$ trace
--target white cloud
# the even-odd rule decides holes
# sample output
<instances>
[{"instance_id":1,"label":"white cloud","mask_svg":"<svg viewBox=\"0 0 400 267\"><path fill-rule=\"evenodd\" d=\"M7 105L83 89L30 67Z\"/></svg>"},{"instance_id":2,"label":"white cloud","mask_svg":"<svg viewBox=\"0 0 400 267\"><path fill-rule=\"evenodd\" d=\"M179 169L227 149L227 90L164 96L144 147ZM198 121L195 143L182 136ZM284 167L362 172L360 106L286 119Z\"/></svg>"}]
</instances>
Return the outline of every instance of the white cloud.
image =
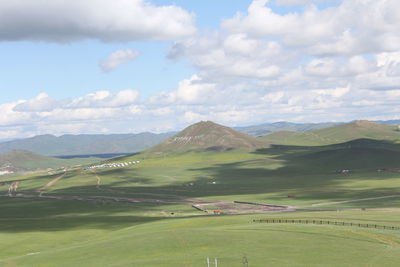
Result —
<instances>
[{"instance_id":1,"label":"white cloud","mask_svg":"<svg viewBox=\"0 0 400 267\"><path fill-rule=\"evenodd\" d=\"M10 126L17 125L23 123L27 121L31 118L31 114L27 113L19 112L14 111L14 108L20 104L24 102L22 101L17 101L15 102L8 103L2 104L0 106L0 126L6 125Z\"/></svg>"},{"instance_id":2,"label":"white cloud","mask_svg":"<svg viewBox=\"0 0 400 267\"><path fill-rule=\"evenodd\" d=\"M366 59L362 56L355 56L348 58L336 58L332 57L318 58L312 59L311 61L304 65L303 70L304 70L304 74L314 76L336 77L339 76L355 76L361 74L366 74L377 70L377 64L375 60L370 61Z\"/></svg>"},{"instance_id":3,"label":"white cloud","mask_svg":"<svg viewBox=\"0 0 400 267\"><path fill-rule=\"evenodd\" d=\"M186 103L203 103L210 95L215 87L215 85L213 84L202 83L200 78L196 74L189 79L186 79L180 82L177 90L176 91L176 97L178 101L180 100Z\"/></svg>"},{"instance_id":4,"label":"white cloud","mask_svg":"<svg viewBox=\"0 0 400 267\"><path fill-rule=\"evenodd\" d=\"M285 94L283 91L278 91L276 92L268 93L261 98L264 101L268 103L280 103L284 100Z\"/></svg>"},{"instance_id":5,"label":"white cloud","mask_svg":"<svg viewBox=\"0 0 400 267\"><path fill-rule=\"evenodd\" d=\"M336 3L342 1L340 0L276 0L276 3L279 5L291 6L294 5L305 5L312 4L318 2Z\"/></svg>"},{"instance_id":6,"label":"white cloud","mask_svg":"<svg viewBox=\"0 0 400 267\"><path fill-rule=\"evenodd\" d=\"M45 93L40 93L38 96L32 99L27 101L23 101L19 104L14 107L14 111L46 111L54 109L56 106L58 104Z\"/></svg>"},{"instance_id":7,"label":"white cloud","mask_svg":"<svg viewBox=\"0 0 400 267\"><path fill-rule=\"evenodd\" d=\"M350 86L347 86L347 87L332 89L327 89L315 90L311 91L313 92L320 95L331 96L335 98L339 98L350 92Z\"/></svg>"},{"instance_id":8,"label":"white cloud","mask_svg":"<svg viewBox=\"0 0 400 267\"><path fill-rule=\"evenodd\" d=\"M320 9L315 5L311 5L317 1L279 1L278 4L310 4L302 10L289 12L285 14L275 12L272 7L272 1L262 0L253 0L246 13L237 13L234 17L223 20L220 29L213 32L204 32L185 40L176 42L171 48L169 56L176 60L189 59L195 68L202 83L212 83L220 91L232 90L228 98L240 98L233 95L240 93L233 90L238 86L247 88L246 95L252 94L254 88L265 91L260 95L268 101L268 93L278 91L303 91L306 95L308 90L334 90L331 88L344 88L350 84L354 90L392 90L400 88L400 62L399 58L400 44L397 40L400 36L400 17L395 15L400 12L400 2L393 0L378 1L368 0L350 0L336 1L335 5Z\"/></svg>"},{"instance_id":9,"label":"white cloud","mask_svg":"<svg viewBox=\"0 0 400 267\"><path fill-rule=\"evenodd\" d=\"M120 92L100 91L70 99L54 99L43 93L36 98L0 105L0 127L10 133L17 131L15 127L22 127L26 133L44 133L47 125L55 126L48 131L57 132L57 125L66 124L65 131L75 132L106 131L112 132L176 130L199 120L212 120L229 125L249 124L283 120L303 122L332 121L347 121L357 119L388 119L399 118L400 86L400 17L400 2L392 0L379 1L371 0L344 0L331 7L322 9L305 0L280 0L279 4L309 4L304 10L283 14L274 11L266 0L254 0L246 13L239 13L223 22L218 30L198 33L174 43L169 51L169 57L176 60L189 60L196 71L195 75L182 80L173 90L159 92L146 99L140 99L140 93L135 90L125 90ZM109 70L126 60L125 54L110 60ZM129 57L133 58L133 53L127 53ZM143 1L131 1L136 4Z\"/></svg>"},{"instance_id":10,"label":"white cloud","mask_svg":"<svg viewBox=\"0 0 400 267\"><path fill-rule=\"evenodd\" d=\"M58 135L68 133L74 134L81 133L97 133L107 131L111 129L117 132L127 132L123 129L116 126L124 122L131 120L135 118L143 113L141 105L137 103L139 99L139 92L128 89L114 93L107 91L99 91L95 93L73 99L64 99L58 100L52 98L45 93L41 93L36 97L32 99L13 102L0 105L0 120L1 138L18 138L48 133Z\"/></svg>"},{"instance_id":11,"label":"white cloud","mask_svg":"<svg viewBox=\"0 0 400 267\"><path fill-rule=\"evenodd\" d=\"M384 92L388 97L398 99L400 98L400 89L398 90L389 90L385 92Z\"/></svg>"},{"instance_id":12,"label":"white cloud","mask_svg":"<svg viewBox=\"0 0 400 267\"><path fill-rule=\"evenodd\" d=\"M337 6L321 10L312 5L306 7L304 12L281 14L275 13L268 5L270 1L266 0L256 0L249 6L247 14L238 14L234 17L224 21L222 25L223 29L232 32L246 33L250 36L260 38L278 38L285 46L294 47L305 47L310 54L319 55L353 54L383 51L398 51L400 47L398 31L400 27L400 19L397 15L400 9L400 3L396 0L375 1L371 0L344 0Z\"/></svg>"},{"instance_id":13,"label":"white cloud","mask_svg":"<svg viewBox=\"0 0 400 267\"><path fill-rule=\"evenodd\" d=\"M327 76L338 75L339 68L338 70L339 65L334 59L330 58L317 58L319 59L314 59L307 64L304 69L304 72L309 75L322 76Z\"/></svg>"},{"instance_id":14,"label":"white cloud","mask_svg":"<svg viewBox=\"0 0 400 267\"><path fill-rule=\"evenodd\" d=\"M202 120L211 120L231 126L238 125L245 125L283 120L303 122L322 121L347 121L357 119L376 119L395 118L400 111L397 107L400 100L400 89L383 91L356 88L351 84L341 87L323 87L305 92L301 89L266 91L258 85L251 87L247 84L240 85L234 84L208 84L196 75L183 80L175 90L154 95L151 99L139 101L134 90L126 90L115 93L107 91L101 91L72 99L56 99L52 101L60 104L51 110L27 109L18 109L14 107L26 103L32 103L38 100L51 97L43 93L32 99L13 102L0 105L0 120L1 138L14 138L48 133L58 135L68 133L74 134L83 133L98 133L102 132L113 133L148 131L162 132L181 129L189 124Z\"/></svg>"},{"instance_id":15,"label":"white cloud","mask_svg":"<svg viewBox=\"0 0 400 267\"><path fill-rule=\"evenodd\" d=\"M352 105L357 106L374 106L380 104L381 104L383 103L379 101L367 100L358 100L360 101L355 101L351 103Z\"/></svg>"},{"instance_id":16,"label":"white cloud","mask_svg":"<svg viewBox=\"0 0 400 267\"><path fill-rule=\"evenodd\" d=\"M103 108L121 107L130 105L135 103L139 99L140 93L135 90L128 89L119 92L113 95L110 91L98 91L72 100L63 107L68 108L100 108L105 107Z\"/></svg>"},{"instance_id":17,"label":"white cloud","mask_svg":"<svg viewBox=\"0 0 400 267\"><path fill-rule=\"evenodd\" d=\"M169 57L174 59L189 58L192 62L194 66L200 70L199 75L211 81L235 79L270 79L276 77L281 72L281 68L291 63L293 59L291 53L283 53L280 44L274 41L267 41L250 38L245 34L227 34L221 33L195 37L181 42L177 42L170 50Z\"/></svg>"},{"instance_id":18,"label":"white cloud","mask_svg":"<svg viewBox=\"0 0 400 267\"><path fill-rule=\"evenodd\" d=\"M156 6L145 0L81 0L77 1L57 0L48 1L36 0L15 0L11 1L0 1L0 40L12 41L17 40L60 42L68 42L89 39L95 39L105 41L160 40L174 40L193 34L196 30L193 24L194 16L178 6Z\"/></svg>"},{"instance_id":19,"label":"white cloud","mask_svg":"<svg viewBox=\"0 0 400 267\"><path fill-rule=\"evenodd\" d=\"M139 56L139 54L136 50L130 49L127 49L123 50L119 50L114 52L106 59L101 61L100 64L101 69L105 72L109 72L112 71L121 65L133 60Z\"/></svg>"},{"instance_id":20,"label":"white cloud","mask_svg":"<svg viewBox=\"0 0 400 267\"><path fill-rule=\"evenodd\" d=\"M383 53L376 55L378 66L383 68L385 73L389 77L396 77L400 76L400 50L399 52L387 53Z\"/></svg>"},{"instance_id":21,"label":"white cloud","mask_svg":"<svg viewBox=\"0 0 400 267\"><path fill-rule=\"evenodd\" d=\"M163 92L150 98L149 102L154 105L163 104L169 104L174 103L179 104L201 104L212 99L215 92L215 84L211 83L204 82L198 75L194 75L188 79L185 79L179 82L177 89L169 92Z\"/></svg>"}]
</instances>

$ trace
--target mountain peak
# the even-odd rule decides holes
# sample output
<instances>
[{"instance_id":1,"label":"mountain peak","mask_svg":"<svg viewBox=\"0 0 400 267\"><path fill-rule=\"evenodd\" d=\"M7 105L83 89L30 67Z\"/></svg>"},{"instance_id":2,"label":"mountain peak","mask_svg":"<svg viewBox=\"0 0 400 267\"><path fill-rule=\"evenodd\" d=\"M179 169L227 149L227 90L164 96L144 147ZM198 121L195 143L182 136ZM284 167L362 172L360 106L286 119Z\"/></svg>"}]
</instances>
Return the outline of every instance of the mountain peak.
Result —
<instances>
[{"instance_id":1,"label":"mountain peak","mask_svg":"<svg viewBox=\"0 0 400 267\"><path fill-rule=\"evenodd\" d=\"M357 120L359 121L355 121L354 124L360 126L365 126L376 125L380 125L377 123L372 121L366 120Z\"/></svg>"},{"instance_id":2,"label":"mountain peak","mask_svg":"<svg viewBox=\"0 0 400 267\"><path fill-rule=\"evenodd\" d=\"M263 142L256 138L242 133L225 126L209 121L201 121L190 126L164 142L148 150L151 152L179 153L193 151L223 151L235 149L243 149L252 150L258 148L263 147Z\"/></svg>"},{"instance_id":3,"label":"mountain peak","mask_svg":"<svg viewBox=\"0 0 400 267\"><path fill-rule=\"evenodd\" d=\"M364 120L359 120L349 124L357 127L366 128L380 128L384 126L380 124L372 121Z\"/></svg>"}]
</instances>

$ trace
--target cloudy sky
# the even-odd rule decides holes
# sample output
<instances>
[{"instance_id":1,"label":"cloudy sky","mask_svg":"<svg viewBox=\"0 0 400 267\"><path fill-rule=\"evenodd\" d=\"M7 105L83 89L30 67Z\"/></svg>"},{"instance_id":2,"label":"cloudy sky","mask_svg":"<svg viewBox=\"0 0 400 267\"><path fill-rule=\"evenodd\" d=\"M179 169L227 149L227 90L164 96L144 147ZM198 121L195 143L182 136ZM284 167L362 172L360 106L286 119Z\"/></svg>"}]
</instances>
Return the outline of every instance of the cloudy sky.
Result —
<instances>
[{"instance_id":1,"label":"cloudy sky","mask_svg":"<svg viewBox=\"0 0 400 267\"><path fill-rule=\"evenodd\" d=\"M0 139L32 136L40 134L93 133L161 132L179 129L200 120L211 120L231 126L238 126L277 121L308 122L335 121L348 121L356 119L400 119L400 0L152 0L82 0L78 1L56 0L1 0L0 5Z\"/></svg>"}]
</instances>

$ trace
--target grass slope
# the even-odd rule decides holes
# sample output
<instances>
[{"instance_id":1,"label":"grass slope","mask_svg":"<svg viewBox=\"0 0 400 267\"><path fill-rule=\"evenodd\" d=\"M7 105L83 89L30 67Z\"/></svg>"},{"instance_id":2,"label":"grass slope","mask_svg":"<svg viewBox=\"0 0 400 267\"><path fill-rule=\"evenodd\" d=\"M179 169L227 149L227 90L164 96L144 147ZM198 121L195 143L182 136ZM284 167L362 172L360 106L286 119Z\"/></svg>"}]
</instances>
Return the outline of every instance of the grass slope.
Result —
<instances>
[{"instance_id":1,"label":"grass slope","mask_svg":"<svg viewBox=\"0 0 400 267\"><path fill-rule=\"evenodd\" d=\"M61 159L50 157L40 155L29 151L17 150L13 150L13 151L0 155L0 164L1 168L16 172L23 171L28 171L41 169L54 168L67 167L76 165L81 164L86 164L95 162L101 160L96 158L74 159Z\"/></svg>"},{"instance_id":2,"label":"grass slope","mask_svg":"<svg viewBox=\"0 0 400 267\"><path fill-rule=\"evenodd\" d=\"M280 122L276 122L274 123L267 123L259 125L255 125L244 127L235 127L234 129L253 136L261 136L269 134L275 132L289 131L294 132L302 132L315 130L330 127L344 123L335 123L331 122L325 123L302 123Z\"/></svg>"},{"instance_id":3,"label":"grass slope","mask_svg":"<svg viewBox=\"0 0 400 267\"><path fill-rule=\"evenodd\" d=\"M151 153L181 153L193 151L223 151L235 149L240 149L253 150L265 146L265 144L259 139L245 134L224 126L208 121L203 121L188 127L179 133L147 151Z\"/></svg>"},{"instance_id":4,"label":"grass slope","mask_svg":"<svg viewBox=\"0 0 400 267\"><path fill-rule=\"evenodd\" d=\"M356 122L322 129L306 132L277 132L263 137L262 139L271 144L300 145L313 145L315 146L342 143L357 139L363 139L386 140L395 141L400 140L400 133L396 126L379 124L374 122L366 121L358 121Z\"/></svg>"},{"instance_id":5,"label":"grass slope","mask_svg":"<svg viewBox=\"0 0 400 267\"><path fill-rule=\"evenodd\" d=\"M269 224L253 223L253 219L272 218L331 220L394 226L400 226L400 173L396 171L376 171L381 168L400 168L398 145L393 142L361 139L345 143L322 146L294 146L278 145L252 151L235 150L216 153L210 152L198 152L156 155L150 152L112 160L118 162L135 160L141 163L123 168L105 169L93 171L73 170L68 172L55 184L43 191L43 197L21 198L16 194L39 196L37 190L59 177L62 173L51 175L38 174L19 178L18 190L12 198L6 196L12 180L0 185L0 238L2 242L0 253L0 265L11 266L206 266L206 258L218 258L219 266L243 266L243 256L247 257L250 266L382 266L397 266L400 259L400 232L328 225ZM253 214L210 216L191 207L193 203L208 203L211 209L218 208L225 211L221 204L236 200L296 206L302 211L296 212ZM338 174L333 171L346 168L353 171L348 174ZM128 202L123 199L134 199L138 202ZM72 200L73 196L79 196L80 200ZM298 197L288 198L289 193ZM54 199L44 197L60 197Z\"/></svg>"},{"instance_id":6,"label":"grass slope","mask_svg":"<svg viewBox=\"0 0 400 267\"><path fill-rule=\"evenodd\" d=\"M397 266L400 257L399 232L335 226L326 226L253 223L251 219L268 218L305 218L332 219L334 214L327 212L284 214L225 216L221 217L169 218L145 217L141 212L147 207L125 208L121 212L121 207L100 207L85 205L73 208L67 203L59 203L60 207L72 213L63 215L54 207L55 216L46 217L42 214L49 214L50 203L42 202L34 209L39 213L30 218L12 219L4 220L0 228L0 237L4 246L0 252L1 266L206 266L206 257L217 258L220 266L243 266L243 255L247 258L250 266L310 266L314 265L333 266ZM368 212L352 211L341 213L335 217L342 221L400 225L400 218L397 213L386 211L372 211ZM2 203L13 210L14 203Z\"/></svg>"}]
</instances>

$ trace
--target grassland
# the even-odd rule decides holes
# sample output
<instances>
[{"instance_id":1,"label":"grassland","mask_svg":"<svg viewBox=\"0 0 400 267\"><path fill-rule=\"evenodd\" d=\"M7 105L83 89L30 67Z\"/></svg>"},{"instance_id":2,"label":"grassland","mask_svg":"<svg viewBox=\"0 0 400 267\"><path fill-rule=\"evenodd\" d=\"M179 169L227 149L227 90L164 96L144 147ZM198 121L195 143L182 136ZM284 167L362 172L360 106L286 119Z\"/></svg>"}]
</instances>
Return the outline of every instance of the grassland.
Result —
<instances>
[{"instance_id":1,"label":"grassland","mask_svg":"<svg viewBox=\"0 0 400 267\"><path fill-rule=\"evenodd\" d=\"M38 190L64 173L57 173L53 175L39 174L20 178L19 186L13 197L6 196L12 180L0 186L0 265L7 266L206 266L205 258L218 258L219 266L243 266L243 256L247 258L250 266L397 266L400 261L400 231L393 231L328 225L278 224L253 223L253 219L272 218L302 218L334 220L396 226L400 226L400 173L392 169L400 166L400 150L396 143L385 141L358 140L348 143L320 146L274 146L252 152L239 151L157 155L143 153L130 157L117 158L115 162L137 160L141 163L129 167L104 169L94 171L72 170L51 186L42 191L41 198ZM210 207L235 200L293 206L302 211L277 213L264 213L230 214L216 216L191 208L192 203L209 203ZM339 174L334 171L343 169L352 170L347 174ZM393 170L376 171L384 168ZM297 196L288 199L289 194Z\"/></svg>"},{"instance_id":2,"label":"grassland","mask_svg":"<svg viewBox=\"0 0 400 267\"><path fill-rule=\"evenodd\" d=\"M264 141L271 144L293 145L314 146L329 145L347 142L354 140L360 139L396 141L400 141L400 131L398 131L398 127L391 125L384 125L369 121L357 121L353 123L304 132L296 132L286 131L273 133L260 138Z\"/></svg>"},{"instance_id":3,"label":"grassland","mask_svg":"<svg viewBox=\"0 0 400 267\"><path fill-rule=\"evenodd\" d=\"M18 173L28 171L45 170L49 168L54 169L75 166L75 165L88 164L100 161L102 159L93 157L80 159L72 158L74 159L63 159L45 156L34 153L29 151L19 150L14 150L4 154L0 154L0 162L1 170L11 170ZM0 177L0 179L5 177Z\"/></svg>"}]
</instances>

